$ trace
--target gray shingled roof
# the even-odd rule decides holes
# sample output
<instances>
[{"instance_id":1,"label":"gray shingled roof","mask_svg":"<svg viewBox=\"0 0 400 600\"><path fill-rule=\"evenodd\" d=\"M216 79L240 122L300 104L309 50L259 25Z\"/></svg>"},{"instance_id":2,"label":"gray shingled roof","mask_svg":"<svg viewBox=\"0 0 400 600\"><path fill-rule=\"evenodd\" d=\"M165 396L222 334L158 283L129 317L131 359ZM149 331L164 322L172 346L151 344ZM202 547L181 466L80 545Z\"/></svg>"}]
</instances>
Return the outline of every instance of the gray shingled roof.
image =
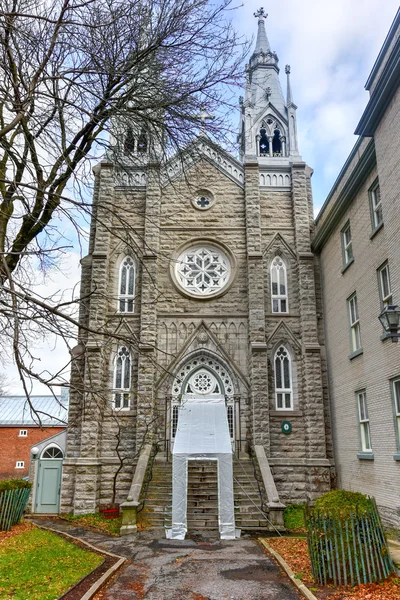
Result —
<instances>
[{"instance_id":1,"label":"gray shingled roof","mask_svg":"<svg viewBox=\"0 0 400 600\"><path fill-rule=\"evenodd\" d=\"M25 425L29 426L40 425L37 414L33 413L25 396L0 396L0 426ZM68 416L68 401L65 397L56 399L51 396L31 396L30 400L33 406L39 415L41 424L47 426L62 426L67 424Z\"/></svg>"}]
</instances>

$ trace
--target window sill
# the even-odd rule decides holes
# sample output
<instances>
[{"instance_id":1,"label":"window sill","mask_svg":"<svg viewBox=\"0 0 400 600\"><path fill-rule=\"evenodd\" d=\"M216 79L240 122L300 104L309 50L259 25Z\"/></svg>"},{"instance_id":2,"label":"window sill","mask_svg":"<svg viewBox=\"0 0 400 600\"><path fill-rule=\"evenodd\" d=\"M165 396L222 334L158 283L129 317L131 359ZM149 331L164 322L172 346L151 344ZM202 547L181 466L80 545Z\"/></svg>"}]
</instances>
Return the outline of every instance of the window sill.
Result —
<instances>
[{"instance_id":1,"label":"window sill","mask_svg":"<svg viewBox=\"0 0 400 600\"><path fill-rule=\"evenodd\" d=\"M396 461L400 461L400 452L399 452L397 453L393 456L393 459Z\"/></svg>"},{"instance_id":2,"label":"window sill","mask_svg":"<svg viewBox=\"0 0 400 600\"><path fill-rule=\"evenodd\" d=\"M370 453L366 452L361 452L357 454L357 458L360 460L374 460L374 455L371 451Z\"/></svg>"},{"instance_id":3,"label":"window sill","mask_svg":"<svg viewBox=\"0 0 400 600\"><path fill-rule=\"evenodd\" d=\"M372 232L370 236L370 240L372 240L379 231L383 228L384 224L384 222L381 222Z\"/></svg>"},{"instance_id":4,"label":"window sill","mask_svg":"<svg viewBox=\"0 0 400 600\"><path fill-rule=\"evenodd\" d=\"M302 415L302 411L298 410L292 410L287 409L283 410L271 410L269 414L270 414L270 417L301 417Z\"/></svg>"},{"instance_id":5,"label":"window sill","mask_svg":"<svg viewBox=\"0 0 400 600\"><path fill-rule=\"evenodd\" d=\"M360 348L354 351L348 356L349 360L352 360L358 356L362 355L363 353L363 348Z\"/></svg>"},{"instance_id":6,"label":"window sill","mask_svg":"<svg viewBox=\"0 0 400 600\"><path fill-rule=\"evenodd\" d=\"M354 262L354 257L346 263L342 268L341 270L341 274L343 274Z\"/></svg>"}]
</instances>

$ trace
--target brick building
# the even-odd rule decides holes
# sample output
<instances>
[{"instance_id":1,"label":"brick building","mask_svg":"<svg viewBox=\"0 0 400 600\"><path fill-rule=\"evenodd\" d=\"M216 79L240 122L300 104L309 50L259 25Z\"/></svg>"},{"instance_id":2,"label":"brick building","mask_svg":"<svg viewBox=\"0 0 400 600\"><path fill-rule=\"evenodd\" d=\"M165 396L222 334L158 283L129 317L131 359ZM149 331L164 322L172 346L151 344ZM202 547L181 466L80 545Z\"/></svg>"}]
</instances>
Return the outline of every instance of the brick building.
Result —
<instances>
[{"instance_id":1,"label":"brick building","mask_svg":"<svg viewBox=\"0 0 400 600\"><path fill-rule=\"evenodd\" d=\"M313 247L320 255L333 433L339 487L375 495L385 521L400 527L399 507L400 499L400 345L393 343L383 330L378 318L385 304L400 304L400 110L400 14L399 10L366 84L370 99L356 131L359 137L317 219Z\"/></svg>"},{"instance_id":2,"label":"brick building","mask_svg":"<svg viewBox=\"0 0 400 600\"><path fill-rule=\"evenodd\" d=\"M38 417L32 413L25 396L1 396L0 401L0 479L25 477L29 474L31 455L31 447L36 445L60 432L65 430L67 419L67 399L63 396L59 402L51 396L31 396L31 402L40 417L41 427L38 422Z\"/></svg>"},{"instance_id":3,"label":"brick building","mask_svg":"<svg viewBox=\"0 0 400 600\"><path fill-rule=\"evenodd\" d=\"M286 66L287 97L282 94L277 55L270 48L265 29L265 12L259 10L257 43L247 68L246 96L241 102L240 161L202 135L188 148L184 162L178 157L165 166L156 163L151 140L130 133L129 152L103 161L95 168L95 217L91 226L89 253L82 261L82 326L130 337L133 344L116 345L110 336L87 333L82 327L72 373L67 455L63 468L62 510L80 513L95 511L99 504L113 500L113 477L120 463L116 453L117 433L124 462L119 472L116 499L120 503L128 497L142 443L158 443L160 449L156 461L170 457L185 401L224 397L227 428L235 455L246 462L250 451L262 461L277 486L270 503L306 501L330 489L332 460L324 346L317 264L310 245L314 227L310 170L300 156L297 134L296 111L290 84L290 66Z\"/></svg>"}]
</instances>

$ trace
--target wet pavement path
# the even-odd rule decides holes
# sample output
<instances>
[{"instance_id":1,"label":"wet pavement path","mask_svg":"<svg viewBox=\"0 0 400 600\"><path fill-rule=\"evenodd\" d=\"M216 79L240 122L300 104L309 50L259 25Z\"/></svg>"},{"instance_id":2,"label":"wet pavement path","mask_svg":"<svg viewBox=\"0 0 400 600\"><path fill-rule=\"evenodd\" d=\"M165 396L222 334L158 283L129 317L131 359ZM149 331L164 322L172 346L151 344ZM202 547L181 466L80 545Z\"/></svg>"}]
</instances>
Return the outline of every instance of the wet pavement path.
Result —
<instances>
[{"instance_id":1,"label":"wet pavement path","mask_svg":"<svg viewBox=\"0 0 400 600\"><path fill-rule=\"evenodd\" d=\"M193 539L182 541L156 538L157 532L149 530L137 536L127 536L123 538L114 538L98 532L85 529L57 519L33 519L37 522L80 538L98 547L131 559L126 563L99 597L103 600L279 600L299 600L300 596L286 575L276 564L255 539L248 538L232 541L200 541Z\"/></svg>"}]
</instances>

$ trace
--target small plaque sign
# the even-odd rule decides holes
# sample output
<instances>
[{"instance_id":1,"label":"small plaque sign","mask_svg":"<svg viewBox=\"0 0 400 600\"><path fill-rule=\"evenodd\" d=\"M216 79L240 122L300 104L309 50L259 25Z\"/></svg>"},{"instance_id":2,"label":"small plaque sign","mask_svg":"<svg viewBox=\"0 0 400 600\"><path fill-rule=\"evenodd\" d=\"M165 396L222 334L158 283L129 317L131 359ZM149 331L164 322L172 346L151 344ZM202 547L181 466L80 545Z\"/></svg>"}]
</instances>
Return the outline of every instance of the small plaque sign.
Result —
<instances>
[{"instance_id":1,"label":"small plaque sign","mask_svg":"<svg viewBox=\"0 0 400 600\"><path fill-rule=\"evenodd\" d=\"M281 429L282 433L286 434L290 434L292 431L292 426L291 422L287 421L283 421L281 425Z\"/></svg>"}]
</instances>

